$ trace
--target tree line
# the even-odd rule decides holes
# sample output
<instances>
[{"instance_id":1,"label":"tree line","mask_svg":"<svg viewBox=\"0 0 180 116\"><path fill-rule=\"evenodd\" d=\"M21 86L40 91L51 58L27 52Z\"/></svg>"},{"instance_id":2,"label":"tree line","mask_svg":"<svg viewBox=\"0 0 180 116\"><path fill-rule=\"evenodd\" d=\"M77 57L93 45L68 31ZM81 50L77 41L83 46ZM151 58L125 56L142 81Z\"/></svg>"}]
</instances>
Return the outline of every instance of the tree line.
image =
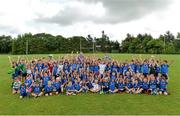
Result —
<instances>
[{"instance_id":1,"label":"tree line","mask_svg":"<svg viewBox=\"0 0 180 116\"><path fill-rule=\"evenodd\" d=\"M0 36L0 53L5 54L9 53L12 54L35 54L56 53L74 53L82 51L84 53L102 52L113 53L139 53L160 54L164 53L171 54L176 54L180 53L180 33L178 33L176 37L169 31L168 31L164 34L159 36L159 38L154 38L149 34L139 34L136 36L129 34L128 33L126 37L121 43L117 41L112 41L102 30L102 36L100 37L93 37L90 35L86 36L88 37L78 36L69 37L67 38L60 35L55 36L47 33L39 33L35 34L27 33L20 35L14 38L10 36L6 36L4 35Z\"/></svg>"}]
</instances>

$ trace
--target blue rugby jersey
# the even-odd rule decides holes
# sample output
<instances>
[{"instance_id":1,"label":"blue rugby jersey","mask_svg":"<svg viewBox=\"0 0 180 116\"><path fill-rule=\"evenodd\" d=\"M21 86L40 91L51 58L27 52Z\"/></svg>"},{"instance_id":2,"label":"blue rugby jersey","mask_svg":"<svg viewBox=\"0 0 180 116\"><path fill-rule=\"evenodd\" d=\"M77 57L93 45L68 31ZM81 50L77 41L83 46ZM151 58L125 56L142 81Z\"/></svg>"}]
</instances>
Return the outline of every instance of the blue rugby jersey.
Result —
<instances>
[{"instance_id":1,"label":"blue rugby jersey","mask_svg":"<svg viewBox=\"0 0 180 116\"><path fill-rule=\"evenodd\" d=\"M120 90L124 90L125 86L126 85L122 82L118 82L117 85L118 83L118 89Z\"/></svg>"},{"instance_id":2,"label":"blue rugby jersey","mask_svg":"<svg viewBox=\"0 0 180 116\"><path fill-rule=\"evenodd\" d=\"M149 73L149 65L147 64L143 64L141 65L142 71L142 73L147 74Z\"/></svg>"},{"instance_id":3,"label":"blue rugby jersey","mask_svg":"<svg viewBox=\"0 0 180 116\"><path fill-rule=\"evenodd\" d=\"M142 88L147 90L148 88L149 90L149 83L147 82L142 82Z\"/></svg>"},{"instance_id":4,"label":"blue rugby jersey","mask_svg":"<svg viewBox=\"0 0 180 116\"><path fill-rule=\"evenodd\" d=\"M29 87L32 85L32 79L28 78L30 79L26 79L24 83Z\"/></svg>"},{"instance_id":5,"label":"blue rugby jersey","mask_svg":"<svg viewBox=\"0 0 180 116\"><path fill-rule=\"evenodd\" d=\"M116 83L112 81L109 83L109 89L113 91L115 90Z\"/></svg>"},{"instance_id":6,"label":"blue rugby jersey","mask_svg":"<svg viewBox=\"0 0 180 116\"><path fill-rule=\"evenodd\" d=\"M130 82L126 84L127 88L130 89L133 87L132 83Z\"/></svg>"},{"instance_id":7,"label":"blue rugby jersey","mask_svg":"<svg viewBox=\"0 0 180 116\"><path fill-rule=\"evenodd\" d=\"M51 86L46 85L45 88L44 87L46 94L48 92L52 92L53 91L53 87Z\"/></svg>"},{"instance_id":8,"label":"blue rugby jersey","mask_svg":"<svg viewBox=\"0 0 180 116\"><path fill-rule=\"evenodd\" d=\"M41 90L40 86L36 86L33 88L33 92L36 94L38 94L42 91Z\"/></svg>"},{"instance_id":9,"label":"blue rugby jersey","mask_svg":"<svg viewBox=\"0 0 180 116\"><path fill-rule=\"evenodd\" d=\"M43 84L44 86L48 85L48 81L50 81L50 77L48 76L43 76Z\"/></svg>"},{"instance_id":10,"label":"blue rugby jersey","mask_svg":"<svg viewBox=\"0 0 180 116\"><path fill-rule=\"evenodd\" d=\"M130 64L130 66L133 72L136 72L136 64L132 63L134 64Z\"/></svg>"},{"instance_id":11,"label":"blue rugby jersey","mask_svg":"<svg viewBox=\"0 0 180 116\"><path fill-rule=\"evenodd\" d=\"M168 74L168 71L169 65L165 64L162 64L161 67L161 73L164 74Z\"/></svg>"},{"instance_id":12,"label":"blue rugby jersey","mask_svg":"<svg viewBox=\"0 0 180 116\"><path fill-rule=\"evenodd\" d=\"M74 87L78 92L81 88L81 87L80 83L76 83L75 82Z\"/></svg>"},{"instance_id":13,"label":"blue rugby jersey","mask_svg":"<svg viewBox=\"0 0 180 116\"><path fill-rule=\"evenodd\" d=\"M160 80L159 84L159 88L165 90L167 88L167 84L169 84L164 80Z\"/></svg>"},{"instance_id":14,"label":"blue rugby jersey","mask_svg":"<svg viewBox=\"0 0 180 116\"><path fill-rule=\"evenodd\" d=\"M53 85L53 87L57 90L61 88L61 82L54 82Z\"/></svg>"},{"instance_id":15,"label":"blue rugby jersey","mask_svg":"<svg viewBox=\"0 0 180 116\"><path fill-rule=\"evenodd\" d=\"M150 89L154 90L157 89L157 81L156 80L152 81L153 80L149 81L149 83Z\"/></svg>"},{"instance_id":16,"label":"blue rugby jersey","mask_svg":"<svg viewBox=\"0 0 180 116\"><path fill-rule=\"evenodd\" d=\"M26 86L20 86L20 93L21 95L26 93Z\"/></svg>"}]
</instances>

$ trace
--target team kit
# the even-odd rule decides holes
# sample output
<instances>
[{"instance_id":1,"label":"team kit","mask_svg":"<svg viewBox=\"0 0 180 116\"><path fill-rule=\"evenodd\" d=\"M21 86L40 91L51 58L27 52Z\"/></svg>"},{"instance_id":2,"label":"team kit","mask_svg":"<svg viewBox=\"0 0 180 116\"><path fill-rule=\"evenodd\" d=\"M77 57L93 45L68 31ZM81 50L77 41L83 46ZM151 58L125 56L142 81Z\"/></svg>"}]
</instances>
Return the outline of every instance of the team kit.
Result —
<instances>
[{"instance_id":1,"label":"team kit","mask_svg":"<svg viewBox=\"0 0 180 116\"><path fill-rule=\"evenodd\" d=\"M159 95L169 95L167 88L169 77L168 75L169 65L167 60L162 60L152 57L147 59L137 58L133 58L129 61L119 61L111 59L107 54L102 58L94 56L85 56L82 54L78 55L72 55L66 56L56 59L51 56L47 57L32 57L31 59L19 57L17 60L13 60L10 56L9 59L11 67L8 73L12 76L12 83L11 88L13 94L18 94L21 99L26 97L29 98L33 97L36 98L43 96L62 95L66 95L68 96L81 94L85 93L108 94L136 94Z\"/></svg>"}]
</instances>

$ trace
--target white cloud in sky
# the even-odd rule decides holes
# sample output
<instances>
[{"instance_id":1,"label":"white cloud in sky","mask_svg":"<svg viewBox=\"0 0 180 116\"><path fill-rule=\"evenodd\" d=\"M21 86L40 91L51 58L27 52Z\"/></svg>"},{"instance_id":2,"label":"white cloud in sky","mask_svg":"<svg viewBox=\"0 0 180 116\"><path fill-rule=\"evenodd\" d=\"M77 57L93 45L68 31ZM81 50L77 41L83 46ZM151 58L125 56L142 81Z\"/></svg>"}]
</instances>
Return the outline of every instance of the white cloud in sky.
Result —
<instances>
[{"instance_id":1,"label":"white cloud in sky","mask_svg":"<svg viewBox=\"0 0 180 116\"><path fill-rule=\"evenodd\" d=\"M59 34L67 37L75 35L81 35L86 36L90 34L94 36L101 36L101 31L105 29L105 33L113 40L121 41L126 35L128 33L135 35L139 33L147 33L152 34L155 38L169 30L174 34L180 31L180 13L179 15L180 7L180 0L90 0L27 0L0 0L0 35L5 34L9 34L13 36L18 36L16 35L30 32L34 34L35 33L45 32L57 35Z\"/></svg>"}]
</instances>

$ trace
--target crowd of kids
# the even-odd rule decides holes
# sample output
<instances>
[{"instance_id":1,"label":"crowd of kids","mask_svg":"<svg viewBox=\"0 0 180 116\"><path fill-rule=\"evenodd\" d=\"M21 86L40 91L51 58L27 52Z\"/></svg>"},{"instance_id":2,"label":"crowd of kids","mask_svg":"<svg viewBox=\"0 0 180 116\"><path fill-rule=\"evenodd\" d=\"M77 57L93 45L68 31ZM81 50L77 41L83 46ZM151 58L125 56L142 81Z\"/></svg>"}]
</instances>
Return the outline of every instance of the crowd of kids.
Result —
<instances>
[{"instance_id":1,"label":"crowd of kids","mask_svg":"<svg viewBox=\"0 0 180 116\"><path fill-rule=\"evenodd\" d=\"M11 64L11 68L8 73L12 75L12 94L19 93L21 98L34 96L35 98L43 96L49 96L61 94L65 94L68 96L72 95L76 95L80 93L89 93L110 94L119 93L140 94L159 95L161 94L168 95L167 89L168 81L168 70L169 66L167 60L159 60L152 57L148 59L134 58L129 62L128 61L120 62L113 60L107 55L101 59L94 56L88 56L86 57L82 55L70 55L60 58L55 59L51 56L48 58L43 57L41 58L33 58L29 61L27 57L25 58L20 57L14 62L10 56L9 60Z\"/></svg>"}]
</instances>

